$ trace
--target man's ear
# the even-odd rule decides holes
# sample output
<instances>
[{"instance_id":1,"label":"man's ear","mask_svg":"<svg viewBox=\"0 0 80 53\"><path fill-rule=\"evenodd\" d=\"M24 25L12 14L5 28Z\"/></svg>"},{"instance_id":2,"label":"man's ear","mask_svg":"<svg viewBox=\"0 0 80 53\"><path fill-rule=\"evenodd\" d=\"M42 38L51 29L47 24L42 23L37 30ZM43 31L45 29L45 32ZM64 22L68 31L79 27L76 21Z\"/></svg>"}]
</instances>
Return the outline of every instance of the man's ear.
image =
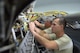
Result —
<instances>
[{"instance_id":1,"label":"man's ear","mask_svg":"<svg viewBox=\"0 0 80 53\"><path fill-rule=\"evenodd\" d=\"M62 26L61 24L61 28L64 28L63 24Z\"/></svg>"}]
</instances>

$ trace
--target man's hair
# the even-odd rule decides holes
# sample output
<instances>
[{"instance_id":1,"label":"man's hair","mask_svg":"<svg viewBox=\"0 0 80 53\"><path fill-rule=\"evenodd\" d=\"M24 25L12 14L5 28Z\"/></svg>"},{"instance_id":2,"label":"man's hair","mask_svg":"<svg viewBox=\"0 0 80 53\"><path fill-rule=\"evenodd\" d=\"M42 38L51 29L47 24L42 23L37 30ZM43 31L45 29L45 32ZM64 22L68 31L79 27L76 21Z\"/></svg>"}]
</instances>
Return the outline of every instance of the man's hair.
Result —
<instances>
[{"instance_id":1,"label":"man's hair","mask_svg":"<svg viewBox=\"0 0 80 53\"><path fill-rule=\"evenodd\" d=\"M67 23L65 19L66 18L61 17L57 17L53 19L54 22L55 19L59 19L59 24L64 26L64 30L66 26L66 22Z\"/></svg>"}]
</instances>

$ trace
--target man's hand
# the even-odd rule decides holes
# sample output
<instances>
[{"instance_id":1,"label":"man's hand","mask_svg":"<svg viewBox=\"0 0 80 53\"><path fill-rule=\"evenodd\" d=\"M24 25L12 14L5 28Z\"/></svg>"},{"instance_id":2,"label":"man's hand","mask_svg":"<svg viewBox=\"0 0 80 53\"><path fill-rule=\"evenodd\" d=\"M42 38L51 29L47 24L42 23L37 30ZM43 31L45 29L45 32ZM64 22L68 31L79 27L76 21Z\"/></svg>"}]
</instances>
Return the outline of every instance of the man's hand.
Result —
<instances>
[{"instance_id":1,"label":"man's hand","mask_svg":"<svg viewBox=\"0 0 80 53\"><path fill-rule=\"evenodd\" d=\"M35 26L34 22L30 22L29 24L29 28L31 32L34 31Z\"/></svg>"},{"instance_id":2,"label":"man's hand","mask_svg":"<svg viewBox=\"0 0 80 53\"><path fill-rule=\"evenodd\" d=\"M34 23L37 25L41 24L39 22L35 20Z\"/></svg>"},{"instance_id":3,"label":"man's hand","mask_svg":"<svg viewBox=\"0 0 80 53\"><path fill-rule=\"evenodd\" d=\"M44 28L45 28L44 24L41 23L37 21L34 21L35 25L38 26L38 27L43 29Z\"/></svg>"}]
</instances>

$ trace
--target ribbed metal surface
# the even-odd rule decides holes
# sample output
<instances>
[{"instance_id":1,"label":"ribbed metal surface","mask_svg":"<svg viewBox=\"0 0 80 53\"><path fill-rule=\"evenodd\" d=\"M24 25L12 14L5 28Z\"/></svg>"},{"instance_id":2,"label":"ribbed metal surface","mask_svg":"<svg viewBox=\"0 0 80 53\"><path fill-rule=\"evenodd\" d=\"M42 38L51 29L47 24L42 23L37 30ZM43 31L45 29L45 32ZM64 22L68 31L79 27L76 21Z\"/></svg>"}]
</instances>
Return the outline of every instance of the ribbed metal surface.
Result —
<instances>
[{"instance_id":1,"label":"ribbed metal surface","mask_svg":"<svg viewBox=\"0 0 80 53\"><path fill-rule=\"evenodd\" d=\"M28 31L25 37L20 45L18 49L18 53L34 53L34 49L35 43L34 42L34 38L30 32L31 31Z\"/></svg>"}]
</instances>

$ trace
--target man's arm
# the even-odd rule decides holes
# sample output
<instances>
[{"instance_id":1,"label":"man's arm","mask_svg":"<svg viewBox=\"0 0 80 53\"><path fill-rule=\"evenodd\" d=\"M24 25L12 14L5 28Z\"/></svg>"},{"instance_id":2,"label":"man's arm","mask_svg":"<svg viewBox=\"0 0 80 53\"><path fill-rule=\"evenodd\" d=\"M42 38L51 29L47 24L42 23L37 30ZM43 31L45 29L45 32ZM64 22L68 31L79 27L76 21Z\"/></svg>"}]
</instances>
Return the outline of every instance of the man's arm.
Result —
<instances>
[{"instance_id":1,"label":"man's arm","mask_svg":"<svg viewBox=\"0 0 80 53\"><path fill-rule=\"evenodd\" d=\"M54 40L49 40L40 35L34 31L32 31L32 33L38 42L48 49L58 49L58 45L57 44Z\"/></svg>"},{"instance_id":2,"label":"man's arm","mask_svg":"<svg viewBox=\"0 0 80 53\"><path fill-rule=\"evenodd\" d=\"M44 37L45 38L46 38L50 40L50 38L48 34L46 34L46 32L36 27L35 28L35 32Z\"/></svg>"},{"instance_id":3,"label":"man's arm","mask_svg":"<svg viewBox=\"0 0 80 53\"><path fill-rule=\"evenodd\" d=\"M37 33L35 29L37 28L35 27L34 23L30 23L29 26L30 29L32 33L38 42L44 46L45 47L49 49L58 49L58 47L57 43L53 40L52 41L47 39L44 37L43 38L44 34L40 35L41 34ZM33 26L34 29L32 29Z\"/></svg>"},{"instance_id":4,"label":"man's arm","mask_svg":"<svg viewBox=\"0 0 80 53\"><path fill-rule=\"evenodd\" d=\"M46 21L44 22L46 23L42 24L37 21L34 21L35 24L39 27L43 29L45 29L51 27L51 21Z\"/></svg>"}]
</instances>

